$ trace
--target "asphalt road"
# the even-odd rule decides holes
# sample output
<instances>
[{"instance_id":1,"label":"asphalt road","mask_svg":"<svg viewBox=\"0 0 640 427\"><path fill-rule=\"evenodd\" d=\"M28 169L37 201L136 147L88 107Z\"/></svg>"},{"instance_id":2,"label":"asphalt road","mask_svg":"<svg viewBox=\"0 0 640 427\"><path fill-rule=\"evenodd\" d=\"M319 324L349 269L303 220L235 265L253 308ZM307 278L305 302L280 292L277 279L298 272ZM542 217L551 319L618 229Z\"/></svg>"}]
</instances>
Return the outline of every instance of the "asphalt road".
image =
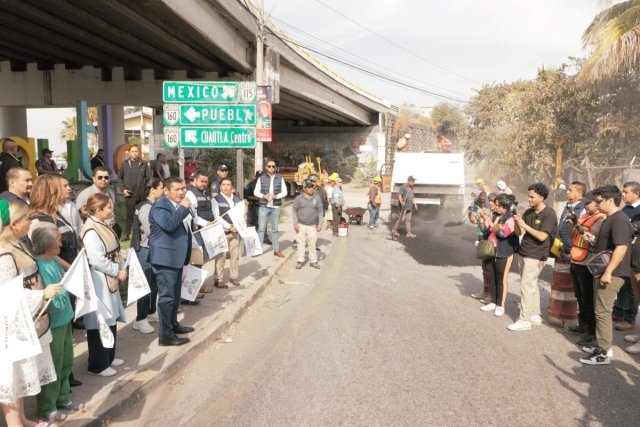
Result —
<instances>
[{"instance_id":1,"label":"asphalt road","mask_svg":"<svg viewBox=\"0 0 640 427\"><path fill-rule=\"evenodd\" d=\"M183 369L109 425L116 426L160 425L165 426L621 426L637 425L640 418L639 357L626 355L621 349L623 333L616 333L613 365L590 367L579 364L580 350L573 342L574 337L546 324L527 332L510 332L505 327L517 318L519 295L517 275L510 275L510 293L504 318L479 311L480 304L468 296L482 288L481 273L473 256L474 229L470 226L444 227L442 221L427 222L417 217L414 231L419 238L392 241L386 227L374 231L352 225L349 238L322 239L323 256L332 245L328 260L321 259L322 270L295 270L291 261L278 279L221 341L201 353ZM549 297L547 286L542 293L544 319Z\"/></svg>"}]
</instances>

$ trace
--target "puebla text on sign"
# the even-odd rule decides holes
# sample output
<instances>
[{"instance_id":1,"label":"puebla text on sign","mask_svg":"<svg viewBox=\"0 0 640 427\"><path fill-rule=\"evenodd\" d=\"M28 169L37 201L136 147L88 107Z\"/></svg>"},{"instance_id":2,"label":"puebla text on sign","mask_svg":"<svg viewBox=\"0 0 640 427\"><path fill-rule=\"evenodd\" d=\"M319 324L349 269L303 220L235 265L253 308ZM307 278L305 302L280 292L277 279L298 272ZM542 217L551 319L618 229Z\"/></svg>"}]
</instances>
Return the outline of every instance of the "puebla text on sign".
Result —
<instances>
[{"instance_id":1,"label":"puebla text on sign","mask_svg":"<svg viewBox=\"0 0 640 427\"><path fill-rule=\"evenodd\" d=\"M211 103L234 104L246 104L255 103L256 99L257 87L255 82L167 82L163 82L163 103Z\"/></svg>"},{"instance_id":2,"label":"puebla text on sign","mask_svg":"<svg viewBox=\"0 0 640 427\"><path fill-rule=\"evenodd\" d=\"M211 125L234 126L255 126L256 122L256 105L213 105L191 104L165 104L163 108L164 112L163 117L165 125Z\"/></svg>"}]
</instances>

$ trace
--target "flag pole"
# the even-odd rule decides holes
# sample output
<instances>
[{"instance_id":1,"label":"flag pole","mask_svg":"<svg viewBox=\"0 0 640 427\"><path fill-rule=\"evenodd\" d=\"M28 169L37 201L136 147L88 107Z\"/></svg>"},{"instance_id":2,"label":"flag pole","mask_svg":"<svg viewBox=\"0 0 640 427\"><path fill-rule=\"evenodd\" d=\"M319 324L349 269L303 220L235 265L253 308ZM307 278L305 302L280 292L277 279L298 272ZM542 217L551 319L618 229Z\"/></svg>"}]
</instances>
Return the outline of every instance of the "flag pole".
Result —
<instances>
[{"instance_id":1,"label":"flag pole","mask_svg":"<svg viewBox=\"0 0 640 427\"><path fill-rule=\"evenodd\" d=\"M52 299L49 299L36 318L33 322L34 324L37 323L37 322L44 313L48 307Z\"/></svg>"}]
</instances>

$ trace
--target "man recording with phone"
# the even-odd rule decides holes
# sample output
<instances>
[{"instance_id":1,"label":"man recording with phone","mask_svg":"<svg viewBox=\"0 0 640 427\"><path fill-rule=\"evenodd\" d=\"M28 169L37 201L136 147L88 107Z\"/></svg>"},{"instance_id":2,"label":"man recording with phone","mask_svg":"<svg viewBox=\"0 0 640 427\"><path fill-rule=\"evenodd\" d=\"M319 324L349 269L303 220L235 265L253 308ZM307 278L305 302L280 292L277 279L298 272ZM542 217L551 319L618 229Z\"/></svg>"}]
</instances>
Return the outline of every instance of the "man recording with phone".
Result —
<instances>
[{"instance_id":1,"label":"man recording with phone","mask_svg":"<svg viewBox=\"0 0 640 427\"><path fill-rule=\"evenodd\" d=\"M566 191L567 202L565 207L562 211L559 223L559 236L563 244L562 254L566 257L570 256L572 245L572 239L569 234L568 227L567 217L571 216L577 219L583 215L584 211L584 204L582 200L586 192L586 184L574 180Z\"/></svg>"}]
</instances>

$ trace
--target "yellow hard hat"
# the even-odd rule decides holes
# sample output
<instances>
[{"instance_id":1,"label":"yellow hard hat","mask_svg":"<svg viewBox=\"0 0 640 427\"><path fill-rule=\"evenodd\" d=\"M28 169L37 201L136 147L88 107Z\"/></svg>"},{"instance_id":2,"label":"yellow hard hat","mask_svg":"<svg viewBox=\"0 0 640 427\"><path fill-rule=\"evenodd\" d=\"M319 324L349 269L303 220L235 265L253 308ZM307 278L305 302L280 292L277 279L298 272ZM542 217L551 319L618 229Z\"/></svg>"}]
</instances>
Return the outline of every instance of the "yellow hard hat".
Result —
<instances>
[{"instance_id":1,"label":"yellow hard hat","mask_svg":"<svg viewBox=\"0 0 640 427\"><path fill-rule=\"evenodd\" d=\"M338 173L333 173L328 177L328 181L336 181L339 177Z\"/></svg>"},{"instance_id":2,"label":"yellow hard hat","mask_svg":"<svg viewBox=\"0 0 640 427\"><path fill-rule=\"evenodd\" d=\"M380 176L377 176L373 178L373 181L376 182L380 182L382 181Z\"/></svg>"},{"instance_id":3,"label":"yellow hard hat","mask_svg":"<svg viewBox=\"0 0 640 427\"><path fill-rule=\"evenodd\" d=\"M483 183L484 182L483 179L479 178L474 182L477 184Z\"/></svg>"}]
</instances>

